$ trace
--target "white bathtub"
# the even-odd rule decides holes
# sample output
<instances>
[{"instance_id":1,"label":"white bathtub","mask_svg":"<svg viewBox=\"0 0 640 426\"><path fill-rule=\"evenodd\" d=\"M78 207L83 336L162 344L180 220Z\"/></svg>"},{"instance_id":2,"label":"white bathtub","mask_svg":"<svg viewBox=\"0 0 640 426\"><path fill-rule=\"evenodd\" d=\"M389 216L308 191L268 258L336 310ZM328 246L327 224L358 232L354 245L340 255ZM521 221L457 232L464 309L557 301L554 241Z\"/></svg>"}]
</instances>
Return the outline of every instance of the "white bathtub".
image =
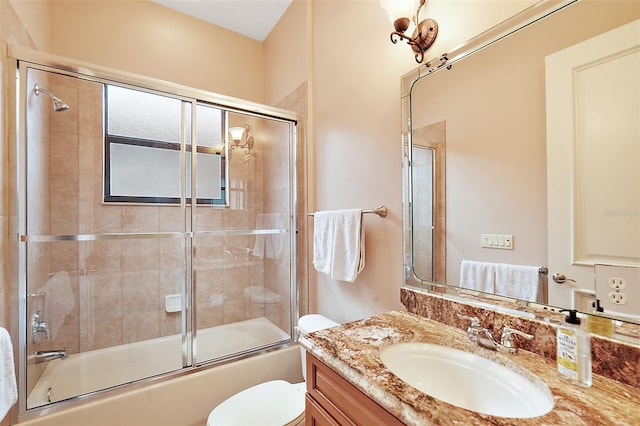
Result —
<instances>
[{"instance_id":1,"label":"white bathtub","mask_svg":"<svg viewBox=\"0 0 640 426\"><path fill-rule=\"evenodd\" d=\"M107 388L168 372L182 369L181 336L179 334L70 355L67 359L51 360L26 400L29 409ZM274 343L287 340L290 336L264 317L200 330L197 334L197 361L201 362L218 358Z\"/></svg>"}]
</instances>

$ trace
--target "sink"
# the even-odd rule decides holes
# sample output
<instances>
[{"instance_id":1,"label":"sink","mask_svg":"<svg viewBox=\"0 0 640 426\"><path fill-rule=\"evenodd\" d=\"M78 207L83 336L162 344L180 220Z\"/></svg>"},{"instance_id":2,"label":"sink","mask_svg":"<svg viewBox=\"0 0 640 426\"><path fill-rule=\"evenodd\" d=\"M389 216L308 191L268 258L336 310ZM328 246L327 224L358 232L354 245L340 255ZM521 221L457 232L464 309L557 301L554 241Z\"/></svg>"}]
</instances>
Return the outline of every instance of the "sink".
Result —
<instances>
[{"instance_id":1,"label":"sink","mask_svg":"<svg viewBox=\"0 0 640 426\"><path fill-rule=\"evenodd\" d=\"M385 366L400 379L417 389L433 397L459 407L484 414L510 418L528 418L540 416L549 412L554 407L554 399L546 384L534 376L526 377L498 363L466 351L434 344L413 342L390 345L380 351L380 357Z\"/></svg>"}]
</instances>

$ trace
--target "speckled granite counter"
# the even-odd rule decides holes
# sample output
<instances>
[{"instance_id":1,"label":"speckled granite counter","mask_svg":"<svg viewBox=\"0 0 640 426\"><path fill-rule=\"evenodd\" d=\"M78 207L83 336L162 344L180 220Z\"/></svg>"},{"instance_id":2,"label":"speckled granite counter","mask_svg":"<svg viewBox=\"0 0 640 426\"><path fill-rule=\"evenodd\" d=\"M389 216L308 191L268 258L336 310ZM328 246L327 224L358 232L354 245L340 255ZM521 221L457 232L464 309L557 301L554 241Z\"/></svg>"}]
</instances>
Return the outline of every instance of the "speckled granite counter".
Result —
<instances>
[{"instance_id":1,"label":"speckled granite counter","mask_svg":"<svg viewBox=\"0 0 640 426\"><path fill-rule=\"evenodd\" d=\"M403 311L393 311L329 329L318 331L300 339L301 345L364 393L408 425L589 425L640 425L640 393L637 388L594 374L592 388L583 388L567 382L557 373L555 362L523 350L512 356L480 348L469 342L465 331ZM383 365L378 354L380 349L386 345L409 341L433 343L470 351L514 369L524 369L526 373L532 373L545 382L555 397L555 408L546 415L529 419L509 419L480 414L457 407L431 397L415 389L398 378Z\"/></svg>"}]
</instances>

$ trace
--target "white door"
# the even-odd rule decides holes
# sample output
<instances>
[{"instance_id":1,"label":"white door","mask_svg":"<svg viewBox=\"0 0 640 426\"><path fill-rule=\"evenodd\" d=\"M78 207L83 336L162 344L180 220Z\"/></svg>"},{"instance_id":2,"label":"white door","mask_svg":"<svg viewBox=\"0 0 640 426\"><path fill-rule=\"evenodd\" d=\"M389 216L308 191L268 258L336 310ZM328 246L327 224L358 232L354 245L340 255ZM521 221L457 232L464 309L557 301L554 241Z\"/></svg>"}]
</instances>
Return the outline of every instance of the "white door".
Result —
<instances>
[{"instance_id":1,"label":"white door","mask_svg":"<svg viewBox=\"0 0 640 426\"><path fill-rule=\"evenodd\" d=\"M640 265L640 19L546 57L548 229L549 304L588 311L574 296L591 292L594 288L594 264L627 265ZM551 277L557 271L576 281L558 285Z\"/></svg>"}]
</instances>

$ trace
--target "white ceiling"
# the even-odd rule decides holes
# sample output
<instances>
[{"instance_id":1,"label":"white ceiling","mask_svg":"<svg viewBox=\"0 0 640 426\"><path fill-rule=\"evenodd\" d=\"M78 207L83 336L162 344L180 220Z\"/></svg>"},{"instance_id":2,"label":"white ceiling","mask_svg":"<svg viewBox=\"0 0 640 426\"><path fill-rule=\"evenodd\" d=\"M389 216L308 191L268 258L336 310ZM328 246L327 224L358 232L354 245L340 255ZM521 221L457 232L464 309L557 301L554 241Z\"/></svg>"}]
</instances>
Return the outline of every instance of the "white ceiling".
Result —
<instances>
[{"instance_id":1,"label":"white ceiling","mask_svg":"<svg viewBox=\"0 0 640 426\"><path fill-rule=\"evenodd\" d=\"M156 3L169 8L241 34L261 42L266 38L289 6L292 0L151 0Z\"/></svg>"}]
</instances>

